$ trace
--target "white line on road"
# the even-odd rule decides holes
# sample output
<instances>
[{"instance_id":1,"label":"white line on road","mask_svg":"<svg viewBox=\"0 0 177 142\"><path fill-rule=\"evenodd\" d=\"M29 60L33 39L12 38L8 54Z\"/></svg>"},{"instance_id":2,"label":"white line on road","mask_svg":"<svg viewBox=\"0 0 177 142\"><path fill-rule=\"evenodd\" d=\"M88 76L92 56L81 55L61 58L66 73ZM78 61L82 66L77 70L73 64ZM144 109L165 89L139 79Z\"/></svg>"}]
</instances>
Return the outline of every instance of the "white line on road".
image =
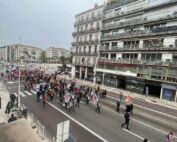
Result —
<instances>
[{"instance_id":1,"label":"white line on road","mask_svg":"<svg viewBox=\"0 0 177 142\"><path fill-rule=\"evenodd\" d=\"M90 129L83 124L78 121L69 115L58 108L52 104L48 102L48 104L57 110L70 119L79 125L92 134L97 137L104 142L108 142L108 141L95 132Z\"/></svg>"},{"instance_id":2,"label":"white line on road","mask_svg":"<svg viewBox=\"0 0 177 142\"><path fill-rule=\"evenodd\" d=\"M30 96L33 95L33 94L27 91L23 91Z\"/></svg>"},{"instance_id":3,"label":"white line on road","mask_svg":"<svg viewBox=\"0 0 177 142\"><path fill-rule=\"evenodd\" d=\"M144 140L144 138L134 133L133 132L126 129L122 129L125 131L135 136L136 137L140 138L138 139Z\"/></svg>"},{"instance_id":4,"label":"white line on road","mask_svg":"<svg viewBox=\"0 0 177 142\"><path fill-rule=\"evenodd\" d=\"M158 118L150 116L144 113L138 113L149 118L159 121L168 125L170 124L170 123L164 120L162 120Z\"/></svg>"},{"instance_id":5,"label":"white line on road","mask_svg":"<svg viewBox=\"0 0 177 142\"><path fill-rule=\"evenodd\" d=\"M157 113L167 116L172 118L177 119L177 117L176 117L172 115L168 114L155 110L145 107L144 107L140 105L134 104L134 106L140 107L147 110ZM106 96L109 98L111 98L115 100L120 100L116 98L111 96Z\"/></svg>"},{"instance_id":6,"label":"white line on road","mask_svg":"<svg viewBox=\"0 0 177 142\"><path fill-rule=\"evenodd\" d=\"M26 95L22 92L20 92L20 94L22 97L26 97Z\"/></svg>"},{"instance_id":7,"label":"white line on road","mask_svg":"<svg viewBox=\"0 0 177 142\"><path fill-rule=\"evenodd\" d=\"M169 132L165 132L148 124L146 124L138 120L132 118L130 119L145 126L160 132L164 134L167 134ZM124 115L116 112L110 109L103 106L101 107L104 108L104 109L112 112L118 114L122 117L124 117ZM177 136L173 136L176 138L177 138Z\"/></svg>"},{"instance_id":8,"label":"white line on road","mask_svg":"<svg viewBox=\"0 0 177 142\"><path fill-rule=\"evenodd\" d=\"M36 94L37 92L33 90L29 90L33 93Z\"/></svg>"}]
</instances>

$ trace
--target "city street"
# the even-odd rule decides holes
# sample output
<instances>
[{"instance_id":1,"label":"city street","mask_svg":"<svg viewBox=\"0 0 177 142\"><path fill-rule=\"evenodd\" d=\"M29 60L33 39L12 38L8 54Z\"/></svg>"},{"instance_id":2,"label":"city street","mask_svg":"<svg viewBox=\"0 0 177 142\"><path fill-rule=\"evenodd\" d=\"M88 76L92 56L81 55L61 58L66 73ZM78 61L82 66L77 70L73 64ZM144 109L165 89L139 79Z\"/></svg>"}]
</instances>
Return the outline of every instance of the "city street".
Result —
<instances>
[{"instance_id":1,"label":"city street","mask_svg":"<svg viewBox=\"0 0 177 142\"><path fill-rule=\"evenodd\" d=\"M21 99L23 104L28 107L29 111L33 113L45 127L48 134L52 137L56 136L56 125L59 123L69 119L71 120L70 135L70 141L82 141L87 142L91 141L95 142L102 141L106 140L110 142L129 142L130 140L133 142L141 142L143 138L148 138L152 142L165 142L165 134L171 130L175 131L174 132L175 136L177 136L177 127L175 122L177 121L176 112L173 116L168 113L171 109L165 109L162 107L156 107L162 112L158 112L152 109L153 105L152 105L148 109L147 105L151 105L141 101L137 101L140 103L145 105L143 106L134 102L134 113L131 119L130 124L130 131L121 128L121 125L124 121L123 117L123 113L124 105L122 105L121 110L121 114L115 113L115 107L116 99L114 96L115 94L111 96L110 95L105 99L102 100L101 114L96 113L95 109L96 107L92 102L87 106L83 100L81 104L80 108L76 108L76 111L69 113L63 108L58 104L58 100L56 97L53 102L48 103L45 108L42 108L42 104L36 102L36 96L34 90L29 91L25 91L24 92L22 88L21 93ZM15 90L15 83L11 90L17 91ZM177 141L175 138L175 142Z\"/></svg>"}]
</instances>

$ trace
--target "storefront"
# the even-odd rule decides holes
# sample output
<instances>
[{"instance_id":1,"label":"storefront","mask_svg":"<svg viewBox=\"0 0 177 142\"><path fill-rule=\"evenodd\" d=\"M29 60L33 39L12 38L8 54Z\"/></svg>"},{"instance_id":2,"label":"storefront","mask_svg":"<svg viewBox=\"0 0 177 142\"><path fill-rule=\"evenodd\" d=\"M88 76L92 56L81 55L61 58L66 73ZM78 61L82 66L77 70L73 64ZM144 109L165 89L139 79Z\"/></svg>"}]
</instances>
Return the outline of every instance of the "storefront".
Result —
<instances>
[{"instance_id":1,"label":"storefront","mask_svg":"<svg viewBox=\"0 0 177 142\"><path fill-rule=\"evenodd\" d=\"M162 84L161 91L160 99L163 99L169 101L177 102L177 86L168 85L166 84Z\"/></svg>"},{"instance_id":2,"label":"storefront","mask_svg":"<svg viewBox=\"0 0 177 142\"><path fill-rule=\"evenodd\" d=\"M145 85L145 82L142 80L137 78L127 77L126 82L126 90L132 91L138 93L143 94Z\"/></svg>"}]
</instances>

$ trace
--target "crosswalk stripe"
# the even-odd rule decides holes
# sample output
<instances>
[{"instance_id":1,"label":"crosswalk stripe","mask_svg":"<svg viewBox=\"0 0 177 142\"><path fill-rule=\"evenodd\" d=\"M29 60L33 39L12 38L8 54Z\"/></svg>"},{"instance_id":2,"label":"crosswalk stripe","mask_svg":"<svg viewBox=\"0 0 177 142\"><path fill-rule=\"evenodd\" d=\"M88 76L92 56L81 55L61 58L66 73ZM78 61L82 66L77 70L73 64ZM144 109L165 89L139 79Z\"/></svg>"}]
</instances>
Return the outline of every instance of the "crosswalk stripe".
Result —
<instances>
[{"instance_id":1,"label":"crosswalk stripe","mask_svg":"<svg viewBox=\"0 0 177 142\"><path fill-rule=\"evenodd\" d=\"M37 92L33 90L29 90L34 94L38 93Z\"/></svg>"},{"instance_id":2,"label":"crosswalk stripe","mask_svg":"<svg viewBox=\"0 0 177 142\"><path fill-rule=\"evenodd\" d=\"M33 94L27 91L23 91L30 96L33 95Z\"/></svg>"},{"instance_id":3,"label":"crosswalk stripe","mask_svg":"<svg viewBox=\"0 0 177 142\"><path fill-rule=\"evenodd\" d=\"M22 97L26 97L26 95L22 92L20 92L20 94Z\"/></svg>"}]
</instances>

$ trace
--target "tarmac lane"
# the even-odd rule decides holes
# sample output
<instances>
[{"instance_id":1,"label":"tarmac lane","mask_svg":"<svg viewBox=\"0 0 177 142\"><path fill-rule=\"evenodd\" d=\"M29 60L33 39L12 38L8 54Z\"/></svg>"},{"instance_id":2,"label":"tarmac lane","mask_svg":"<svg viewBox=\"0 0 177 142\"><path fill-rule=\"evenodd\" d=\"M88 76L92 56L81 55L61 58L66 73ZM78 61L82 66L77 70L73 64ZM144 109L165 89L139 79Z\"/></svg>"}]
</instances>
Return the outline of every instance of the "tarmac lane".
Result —
<instances>
[{"instance_id":1,"label":"tarmac lane","mask_svg":"<svg viewBox=\"0 0 177 142\"><path fill-rule=\"evenodd\" d=\"M37 103L36 100L37 99L33 96L27 96L29 97L22 98L22 103L28 108L30 112L32 112L37 119L43 124L52 137L54 137L56 136L57 128L57 124L67 120L69 120L69 118L64 115L51 106L52 105L46 104L45 108L43 108L41 103ZM86 130L82 127L73 121L71 119L70 128L71 137L72 141L79 142L102 142L104 141L100 139Z\"/></svg>"}]
</instances>

